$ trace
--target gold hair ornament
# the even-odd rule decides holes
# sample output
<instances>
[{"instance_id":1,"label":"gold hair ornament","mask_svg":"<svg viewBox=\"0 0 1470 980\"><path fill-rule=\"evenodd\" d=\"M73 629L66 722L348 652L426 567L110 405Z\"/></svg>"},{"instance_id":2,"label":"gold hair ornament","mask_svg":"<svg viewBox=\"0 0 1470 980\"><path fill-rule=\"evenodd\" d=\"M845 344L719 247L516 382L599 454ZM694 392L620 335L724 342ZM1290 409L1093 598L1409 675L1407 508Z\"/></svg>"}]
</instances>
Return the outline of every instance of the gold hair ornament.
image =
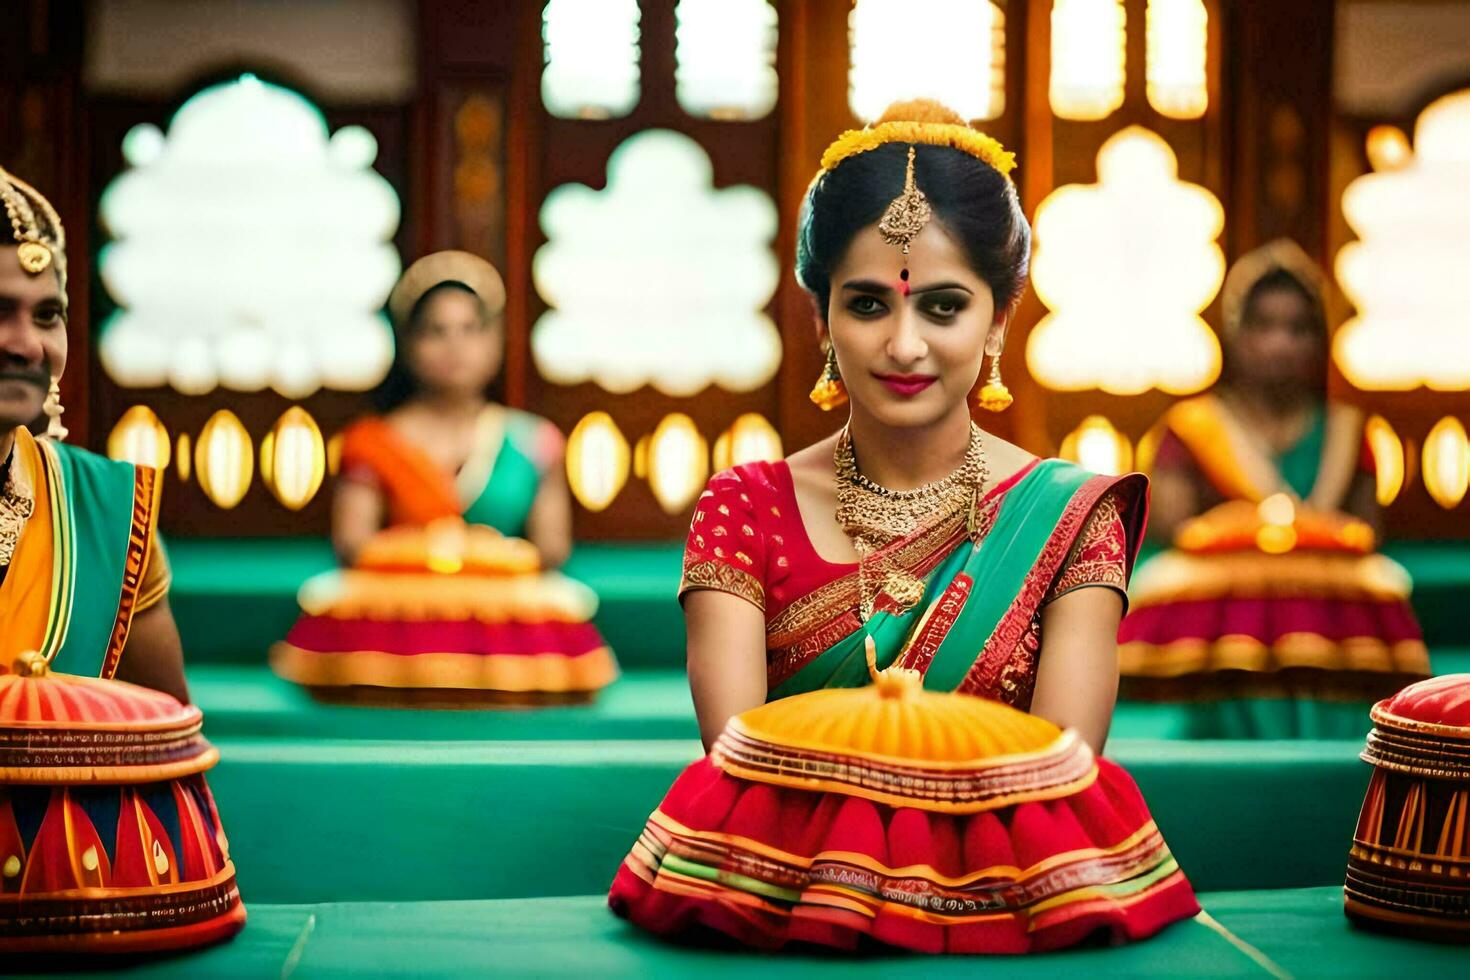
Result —
<instances>
[{"instance_id":1,"label":"gold hair ornament","mask_svg":"<svg viewBox=\"0 0 1470 980\"><path fill-rule=\"evenodd\" d=\"M932 218L932 209L925 194L917 188L914 174L915 148L911 145L908 149L904 188L900 195L888 205L878 225L879 232L886 244L900 246L906 260L913 241ZM907 269L903 278L907 280Z\"/></svg>"},{"instance_id":2,"label":"gold hair ornament","mask_svg":"<svg viewBox=\"0 0 1470 980\"><path fill-rule=\"evenodd\" d=\"M65 253L65 235L59 216L48 200L31 186L0 167L0 198L10 224L13 238L18 244L18 260L23 270L33 276L41 274L52 265L57 253Z\"/></svg>"}]
</instances>

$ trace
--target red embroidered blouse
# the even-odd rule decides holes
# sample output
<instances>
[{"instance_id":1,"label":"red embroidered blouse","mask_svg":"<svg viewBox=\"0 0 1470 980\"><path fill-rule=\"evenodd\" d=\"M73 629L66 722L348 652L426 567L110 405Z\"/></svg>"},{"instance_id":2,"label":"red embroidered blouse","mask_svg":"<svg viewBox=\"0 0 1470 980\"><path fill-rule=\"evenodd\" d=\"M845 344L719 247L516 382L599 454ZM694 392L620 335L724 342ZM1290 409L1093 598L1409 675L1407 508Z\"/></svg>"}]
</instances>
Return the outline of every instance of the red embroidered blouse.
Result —
<instances>
[{"instance_id":1,"label":"red embroidered blouse","mask_svg":"<svg viewBox=\"0 0 1470 980\"><path fill-rule=\"evenodd\" d=\"M741 597L763 610L768 630L795 602L834 581L856 571L856 563L831 563L817 554L801 520L790 469L784 461L747 464L714 475L697 504L685 550L680 596L697 589L717 590ZM1103 586L1125 593L1127 577L1127 538L1118 498L1111 490L1097 503L1047 594L1047 602L1080 587ZM999 698L1023 707L1029 704L1039 640L1039 616L1023 645L1031 649L1010 674L1010 689L994 692ZM1007 491L1034 468L1035 462L987 492L981 503L977 533L984 537ZM789 665L782 665L782 674L789 674Z\"/></svg>"}]
</instances>

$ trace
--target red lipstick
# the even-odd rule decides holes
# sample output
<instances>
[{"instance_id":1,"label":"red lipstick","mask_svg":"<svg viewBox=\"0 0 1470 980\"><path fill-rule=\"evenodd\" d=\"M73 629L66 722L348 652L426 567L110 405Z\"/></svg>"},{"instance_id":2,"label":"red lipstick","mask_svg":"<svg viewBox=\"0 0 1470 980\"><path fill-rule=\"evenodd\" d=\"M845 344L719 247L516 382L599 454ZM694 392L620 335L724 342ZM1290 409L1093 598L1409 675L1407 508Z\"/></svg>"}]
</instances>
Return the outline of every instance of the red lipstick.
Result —
<instances>
[{"instance_id":1,"label":"red lipstick","mask_svg":"<svg viewBox=\"0 0 1470 980\"><path fill-rule=\"evenodd\" d=\"M910 398L916 396L937 381L937 376L916 374L882 374L874 373L873 376L883 383L890 390L901 397Z\"/></svg>"}]
</instances>

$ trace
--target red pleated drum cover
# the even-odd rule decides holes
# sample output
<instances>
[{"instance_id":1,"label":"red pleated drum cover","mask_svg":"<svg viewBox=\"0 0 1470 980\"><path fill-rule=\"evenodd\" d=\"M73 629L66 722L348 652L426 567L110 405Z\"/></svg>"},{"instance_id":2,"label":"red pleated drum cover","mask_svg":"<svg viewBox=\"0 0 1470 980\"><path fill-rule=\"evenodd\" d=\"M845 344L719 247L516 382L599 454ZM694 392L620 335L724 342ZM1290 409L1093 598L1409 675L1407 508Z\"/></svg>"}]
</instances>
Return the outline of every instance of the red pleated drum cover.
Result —
<instances>
[{"instance_id":1,"label":"red pleated drum cover","mask_svg":"<svg viewBox=\"0 0 1470 980\"><path fill-rule=\"evenodd\" d=\"M924 692L915 673L890 668L864 689L818 691L773 702L733 719L708 757L691 764L677 780L616 874L609 900L614 911L653 933L674 934L712 930L759 949L801 943L849 949L876 944L931 953L1022 953L1070 946L1100 933L1113 942L1138 940L1199 911L1192 889L1169 851L1135 785L1121 768L1094 755L1077 735L998 703L964 695Z\"/></svg>"},{"instance_id":2,"label":"red pleated drum cover","mask_svg":"<svg viewBox=\"0 0 1470 980\"><path fill-rule=\"evenodd\" d=\"M11 673L0 673L0 954L129 953L179 949L226 939L242 928L245 918L226 839L204 775L219 755L201 735L202 713L165 694L118 681L48 673L43 662L22 660Z\"/></svg>"},{"instance_id":3,"label":"red pleated drum cover","mask_svg":"<svg viewBox=\"0 0 1470 980\"><path fill-rule=\"evenodd\" d=\"M1345 911L1352 920L1378 928L1457 941L1470 941L1470 674L1442 675L1414 684L1375 705L1370 714L1374 725L1361 756L1374 767L1350 853L1345 888Z\"/></svg>"}]
</instances>

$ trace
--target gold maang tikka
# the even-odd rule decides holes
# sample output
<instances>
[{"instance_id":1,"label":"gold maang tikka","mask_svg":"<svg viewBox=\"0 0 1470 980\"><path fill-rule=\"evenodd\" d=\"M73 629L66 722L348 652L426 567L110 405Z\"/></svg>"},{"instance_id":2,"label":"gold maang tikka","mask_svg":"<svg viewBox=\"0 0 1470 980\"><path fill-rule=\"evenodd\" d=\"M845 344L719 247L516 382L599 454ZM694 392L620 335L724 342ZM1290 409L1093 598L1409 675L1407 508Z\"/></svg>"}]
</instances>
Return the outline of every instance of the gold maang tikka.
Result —
<instances>
[{"instance_id":1,"label":"gold maang tikka","mask_svg":"<svg viewBox=\"0 0 1470 980\"><path fill-rule=\"evenodd\" d=\"M917 188L915 178L915 147L910 144L908 151L904 187L902 192L887 207L878 225L879 232L886 244L900 246L904 257L904 265L900 278L906 287L909 277L908 260L911 244L932 217L932 209L925 194Z\"/></svg>"}]
</instances>

